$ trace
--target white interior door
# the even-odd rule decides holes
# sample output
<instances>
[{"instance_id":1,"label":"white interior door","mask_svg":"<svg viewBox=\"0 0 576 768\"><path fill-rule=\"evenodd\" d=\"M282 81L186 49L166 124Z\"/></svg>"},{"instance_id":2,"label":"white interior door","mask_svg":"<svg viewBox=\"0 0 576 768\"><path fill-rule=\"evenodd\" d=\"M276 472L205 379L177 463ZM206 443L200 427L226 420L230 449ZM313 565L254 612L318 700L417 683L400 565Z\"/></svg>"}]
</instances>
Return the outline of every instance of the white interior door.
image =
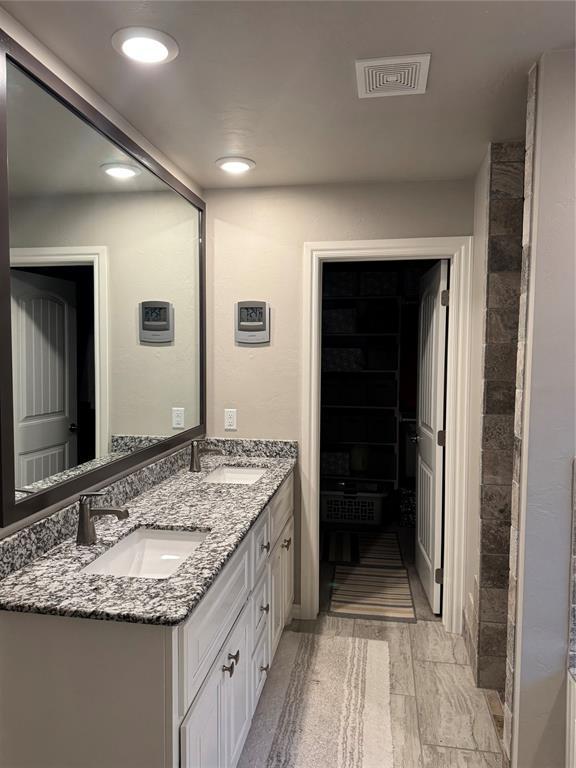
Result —
<instances>
[{"instance_id":1,"label":"white interior door","mask_svg":"<svg viewBox=\"0 0 576 768\"><path fill-rule=\"evenodd\" d=\"M77 436L73 430L77 419L76 376L76 290L74 282L20 271L12 270L11 275L14 413L15 469L16 488L43 479L77 464Z\"/></svg>"},{"instance_id":2,"label":"white interior door","mask_svg":"<svg viewBox=\"0 0 576 768\"><path fill-rule=\"evenodd\" d=\"M419 361L417 419L417 441L418 445L416 479L417 504L416 541L416 567L433 612L438 614L441 610L441 585L436 575L442 564L443 506L443 473L444 451L443 445L444 416L447 310L442 301L442 292L448 289L448 261L441 261L425 274L421 280L419 322Z\"/></svg>"}]
</instances>

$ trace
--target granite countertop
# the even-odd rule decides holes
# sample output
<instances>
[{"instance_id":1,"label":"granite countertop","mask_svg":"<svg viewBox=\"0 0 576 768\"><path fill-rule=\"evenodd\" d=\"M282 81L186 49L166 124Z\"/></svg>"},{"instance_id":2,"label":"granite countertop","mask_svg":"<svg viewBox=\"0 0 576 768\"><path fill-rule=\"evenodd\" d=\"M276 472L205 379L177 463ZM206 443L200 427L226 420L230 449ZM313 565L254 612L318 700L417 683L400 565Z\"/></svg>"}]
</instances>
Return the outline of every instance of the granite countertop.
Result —
<instances>
[{"instance_id":1,"label":"granite countertop","mask_svg":"<svg viewBox=\"0 0 576 768\"><path fill-rule=\"evenodd\" d=\"M131 514L127 520L121 521L108 517L95 521L99 542L93 546L77 546L74 540L68 540L0 581L0 609L14 611L158 625L177 625L189 616L237 548L272 496L296 464L293 458L256 458L221 456L205 457L201 461L206 470L199 474L182 470L126 504ZM127 534L142 526L150 528L210 531L205 540L171 577L164 579L113 576L83 573L82 569ZM267 467L266 473L253 485L203 483L207 473L220 464Z\"/></svg>"}]
</instances>

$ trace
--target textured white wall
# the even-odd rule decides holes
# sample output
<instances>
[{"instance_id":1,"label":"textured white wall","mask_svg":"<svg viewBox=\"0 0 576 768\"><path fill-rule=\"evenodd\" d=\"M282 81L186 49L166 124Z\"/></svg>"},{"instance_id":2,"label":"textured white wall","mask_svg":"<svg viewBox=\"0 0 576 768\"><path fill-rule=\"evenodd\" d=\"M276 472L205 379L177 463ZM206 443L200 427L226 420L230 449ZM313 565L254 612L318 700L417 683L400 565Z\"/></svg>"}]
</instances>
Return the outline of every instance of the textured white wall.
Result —
<instances>
[{"instance_id":1,"label":"textured white wall","mask_svg":"<svg viewBox=\"0 0 576 768\"><path fill-rule=\"evenodd\" d=\"M515 695L514 713L513 765L519 768L565 768L566 686L570 592L571 496L571 464L576 451L575 429L576 307L575 230L575 83L574 50L545 53L539 65L536 123L530 281L528 299L524 408L516 417L522 421L522 456Z\"/></svg>"},{"instance_id":2,"label":"textured white wall","mask_svg":"<svg viewBox=\"0 0 576 768\"><path fill-rule=\"evenodd\" d=\"M223 413L225 406L238 408L238 430L233 436L297 439L299 434L300 396L300 357L303 243L308 241L397 238L471 234L473 218L473 185L471 181L397 184L366 184L211 191L207 193L208 311L208 430L211 435L224 436ZM233 335L233 304L240 299L265 299L272 307L271 344L258 348L242 348L235 345Z\"/></svg>"},{"instance_id":3,"label":"textured white wall","mask_svg":"<svg viewBox=\"0 0 576 768\"><path fill-rule=\"evenodd\" d=\"M480 496L483 388L483 351L485 319L487 268L489 194L490 172L490 154L489 149L476 177L474 192L474 260L472 286L472 325L470 403L470 439L468 477L468 505L466 510L465 609L468 613L468 620L472 622L472 613L478 613L478 592L480 537ZM477 644L477 636L473 641Z\"/></svg>"},{"instance_id":4,"label":"textured white wall","mask_svg":"<svg viewBox=\"0 0 576 768\"><path fill-rule=\"evenodd\" d=\"M367 184L214 191L207 193L207 350L208 434L216 436L298 439L300 434L301 390L301 320L303 244L308 241L374 239L437 236L469 235L473 226L473 181L394 184ZM233 333L233 305L240 299L265 299L272 307L271 344L258 348L235 347ZM295 572L295 601L300 600L300 494L296 492ZM226 407L238 408L238 432L224 433L223 412Z\"/></svg>"},{"instance_id":5,"label":"textured white wall","mask_svg":"<svg viewBox=\"0 0 576 768\"><path fill-rule=\"evenodd\" d=\"M11 247L43 247L104 245L108 248L109 268L109 330L110 430L112 434L172 435L171 406L185 406L186 428L199 424L199 329L197 319L199 293L197 260L198 248L198 214L196 209L173 192L161 193L62 196L17 200L11 206ZM175 308L175 341L173 345L153 347L139 344L137 316L138 302L149 299L171 300Z\"/></svg>"}]
</instances>

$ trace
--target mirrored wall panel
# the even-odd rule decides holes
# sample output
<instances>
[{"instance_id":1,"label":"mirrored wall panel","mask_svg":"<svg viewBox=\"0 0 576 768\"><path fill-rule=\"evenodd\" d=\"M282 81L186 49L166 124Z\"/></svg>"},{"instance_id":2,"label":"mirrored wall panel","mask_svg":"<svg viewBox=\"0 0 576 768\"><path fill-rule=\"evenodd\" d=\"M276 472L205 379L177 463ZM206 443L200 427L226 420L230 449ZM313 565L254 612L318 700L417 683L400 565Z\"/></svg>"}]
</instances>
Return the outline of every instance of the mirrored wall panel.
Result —
<instances>
[{"instance_id":1,"label":"mirrored wall panel","mask_svg":"<svg viewBox=\"0 0 576 768\"><path fill-rule=\"evenodd\" d=\"M7 75L7 91L15 476L17 499L200 424L201 415L199 210L11 63Z\"/></svg>"}]
</instances>

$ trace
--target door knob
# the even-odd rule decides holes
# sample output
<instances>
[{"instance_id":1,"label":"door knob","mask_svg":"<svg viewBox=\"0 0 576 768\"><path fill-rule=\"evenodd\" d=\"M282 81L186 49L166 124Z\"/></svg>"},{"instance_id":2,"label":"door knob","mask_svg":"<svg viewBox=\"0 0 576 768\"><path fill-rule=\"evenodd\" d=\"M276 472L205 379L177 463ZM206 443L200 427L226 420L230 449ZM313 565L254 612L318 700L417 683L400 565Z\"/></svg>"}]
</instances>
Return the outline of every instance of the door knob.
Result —
<instances>
[{"instance_id":1,"label":"door knob","mask_svg":"<svg viewBox=\"0 0 576 768\"><path fill-rule=\"evenodd\" d=\"M266 605L260 606L260 611L267 614L267 612L268 614L270 609L270 605L268 602Z\"/></svg>"},{"instance_id":2,"label":"door knob","mask_svg":"<svg viewBox=\"0 0 576 768\"><path fill-rule=\"evenodd\" d=\"M291 537L284 540L281 546L287 550L289 550L291 545L292 541Z\"/></svg>"},{"instance_id":3,"label":"door knob","mask_svg":"<svg viewBox=\"0 0 576 768\"><path fill-rule=\"evenodd\" d=\"M230 665L223 665L222 668L222 672L228 673L230 677L233 677L235 665L233 661Z\"/></svg>"},{"instance_id":4,"label":"door knob","mask_svg":"<svg viewBox=\"0 0 576 768\"><path fill-rule=\"evenodd\" d=\"M265 543L267 544L261 544L261 549L262 551L266 551L268 553L270 550L270 542Z\"/></svg>"},{"instance_id":5,"label":"door knob","mask_svg":"<svg viewBox=\"0 0 576 768\"><path fill-rule=\"evenodd\" d=\"M237 650L235 654L228 653L228 660L233 661L234 661L236 665L239 664L240 656L240 650Z\"/></svg>"},{"instance_id":6,"label":"door knob","mask_svg":"<svg viewBox=\"0 0 576 768\"><path fill-rule=\"evenodd\" d=\"M73 433L78 431L79 429L78 425L74 423L71 423L69 426L69 431Z\"/></svg>"},{"instance_id":7,"label":"door knob","mask_svg":"<svg viewBox=\"0 0 576 768\"><path fill-rule=\"evenodd\" d=\"M267 665L260 666L260 671L261 673L265 673L267 674L269 670L269 664L265 664Z\"/></svg>"},{"instance_id":8,"label":"door knob","mask_svg":"<svg viewBox=\"0 0 576 768\"><path fill-rule=\"evenodd\" d=\"M409 438L410 442L414 443L415 444L419 443L421 439L419 435L411 435Z\"/></svg>"}]
</instances>

